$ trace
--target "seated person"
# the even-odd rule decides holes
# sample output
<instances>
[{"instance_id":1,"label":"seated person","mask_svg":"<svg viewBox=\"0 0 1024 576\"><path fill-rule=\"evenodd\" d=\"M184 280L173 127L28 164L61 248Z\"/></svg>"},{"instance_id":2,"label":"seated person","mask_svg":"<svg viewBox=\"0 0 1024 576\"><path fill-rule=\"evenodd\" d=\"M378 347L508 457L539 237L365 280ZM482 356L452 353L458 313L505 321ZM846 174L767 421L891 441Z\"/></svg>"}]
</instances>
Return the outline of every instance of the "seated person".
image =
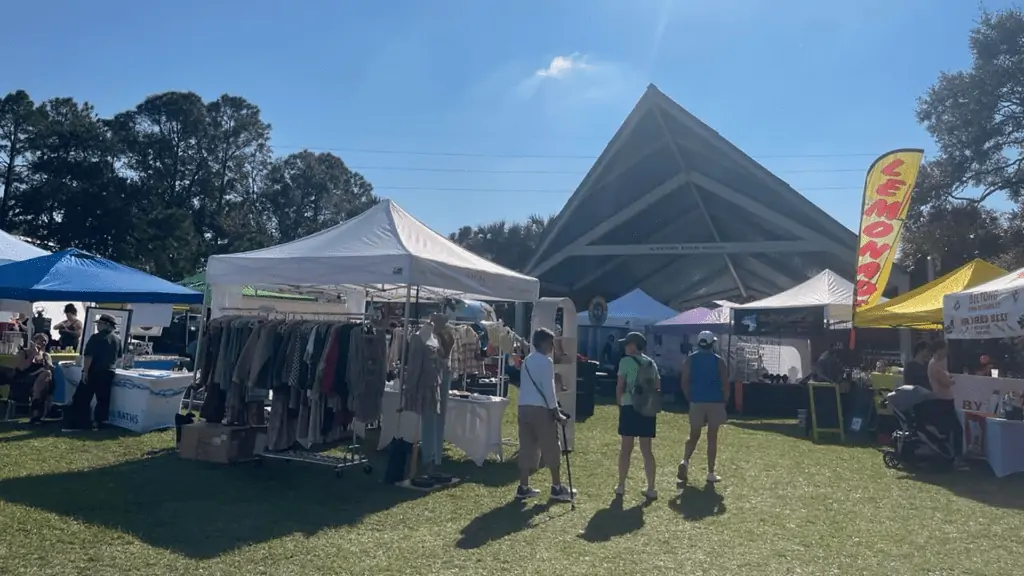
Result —
<instances>
[{"instance_id":1,"label":"seated person","mask_svg":"<svg viewBox=\"0 0 1024 576\"><path fill-rule=\"evenodd\" d=\"M57 324L53 329L58 331L59 336L59 340L57 344L60 348L76 350L79 346L83 331L83 323L77 316L78 311L74 304L69 303L64 307L65 320Z\"/></svg>"},{"instance_id":2,"label":"seated person","mask_svg":"<svg viewBox=\"0 0 1024 576\"><path fill-rule=\"evenodd\" d=\"M51 357L45 351L49 338L46 334L40 333L34 335L28 347L18 352L16 359L16 366L13 383L11 389L11 399L16 402L30 399L31 422L35 424L41 422L49 409L52 401L53 389L53 365Z\"/></svg>"}]
</instances>

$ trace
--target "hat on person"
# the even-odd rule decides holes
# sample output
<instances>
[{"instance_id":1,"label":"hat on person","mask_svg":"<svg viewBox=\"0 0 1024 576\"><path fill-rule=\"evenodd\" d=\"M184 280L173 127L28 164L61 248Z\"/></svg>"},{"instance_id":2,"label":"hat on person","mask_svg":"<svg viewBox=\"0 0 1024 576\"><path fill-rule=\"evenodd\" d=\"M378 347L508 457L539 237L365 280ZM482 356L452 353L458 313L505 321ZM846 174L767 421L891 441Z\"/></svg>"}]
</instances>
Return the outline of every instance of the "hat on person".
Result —
<instances>
[{"instance_id":1,"label":"hat on person","mask_svg":"<svg viewBox=\"0 0 1024 576\"><path fill-rule=\"evenodd\" d=\"M625 344L632 343L640 348L645 348L647 343L645 336L639 332L630 332L623 338L619 340L620 343Z\"/></svg>"},{"instance_id":2,"label":"hat on person","mask_svg":"<svg viewBox=\"0 0 1024 576\"><path fill-rule=\"evenodd\" d=\"M103 314L98 318L98 322L106 323L112 326L117 327L117 320L112 316L107 314Z\"/></svg>"},{"instance_id":3,"label":"hat on person","mask_svg":"<svg viewBox=\"0 0 1024 576\"><path fill-rule=\"evenodd\" d=\"M717 341L716 337L712 332L708 331L701 331L698 336L698 345L701 346L706 347L710 346Z\"/></svg>"}]
</instances>

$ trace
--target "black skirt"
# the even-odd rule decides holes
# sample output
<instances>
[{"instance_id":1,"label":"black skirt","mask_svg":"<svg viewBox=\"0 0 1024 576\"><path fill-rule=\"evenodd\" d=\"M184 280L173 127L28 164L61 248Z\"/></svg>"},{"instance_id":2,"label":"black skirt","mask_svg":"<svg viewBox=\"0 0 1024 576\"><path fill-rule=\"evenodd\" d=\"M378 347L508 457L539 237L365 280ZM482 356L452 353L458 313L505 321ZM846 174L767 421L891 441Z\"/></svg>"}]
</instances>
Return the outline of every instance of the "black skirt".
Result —
<instances>
[{"instance_id":1,"label":"black skirt","mask_svg":"<svg viewBox=\"0 0 1024 576\"><path fill-rule=\"evenodd\" d=\"M619 406L618 434L625 437L656 438L656 416L646 416L635 410L632 405Z\"/></svg>"}]
</instances>

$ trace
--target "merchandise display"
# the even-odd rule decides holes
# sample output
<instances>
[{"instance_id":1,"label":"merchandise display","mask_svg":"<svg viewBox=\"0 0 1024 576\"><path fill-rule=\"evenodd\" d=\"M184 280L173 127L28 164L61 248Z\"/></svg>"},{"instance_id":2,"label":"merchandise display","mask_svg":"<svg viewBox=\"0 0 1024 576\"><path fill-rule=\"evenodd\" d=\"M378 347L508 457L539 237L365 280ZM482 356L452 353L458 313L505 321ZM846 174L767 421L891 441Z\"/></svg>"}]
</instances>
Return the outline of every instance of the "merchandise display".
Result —
<instances>
[{"instance_id":1,"label":"merchandise display","mask_svg":"<svg viewBox=\"0 0 1024 576\"><path fill-rule=\"evenodd\" d=\"M262 425L264 404L270 400L267 449L272 452L288 450L297 444L309 449L312 445L341 440L354 418L369 422L379 419L386 372L386 341L383 333L366 323L346 321L285 320L245 316L225 316L210 321L201 356L199 386L207 393L200 416L208 422L221 422L232 425Z\"/></svg>"}]
</instances>

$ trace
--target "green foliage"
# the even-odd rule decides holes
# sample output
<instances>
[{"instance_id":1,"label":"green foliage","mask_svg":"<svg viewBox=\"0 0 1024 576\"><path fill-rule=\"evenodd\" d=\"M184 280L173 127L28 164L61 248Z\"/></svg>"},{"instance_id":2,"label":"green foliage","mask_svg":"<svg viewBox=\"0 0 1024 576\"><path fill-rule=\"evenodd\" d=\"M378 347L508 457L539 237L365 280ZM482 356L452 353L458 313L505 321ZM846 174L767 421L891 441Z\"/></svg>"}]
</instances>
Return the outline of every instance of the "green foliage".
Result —
<instances>
[{"instance_id":1,"label":"green foliage","mask_svg":"<svg viewBox=\"0 0 1024 576\"><path fill-rule=\"evenodd\" d=\"M259 108L243 98L226 94L208 103L192 92L168 92L148 97L136 107L108 119L99 117L88 103L80 103L71 98L56 98L37 104L22 90L0 99L0 176L4 198L0 202L0 228L22 234L52 248L76 247L173 279L193 275L209 255L255 249L318 231L357 214L379 201L370 183L333 154L304 151L275 159L270 146L271 126L262 120Z\"/></svg>"},{"instance_id":2,"label":"green foliage","mask_svg":"<svg viewBox=\"0 0 1024 576\"><path fill-rule=\"evenodd\" d=\"M974 258L981 258L1009 268L1024 266L1024 227L1021 220L1024 203L1024 13L1018 7L994 12L984 11L968 40L973 64L966 70L944 73L918 102L917 117L938 145L938 155L927 162L920 174L901 247L900 261L912 268L920 268L929 255L938 261L939 274L949 271ZM983 203L995 196L1003 196L1018 208L1003 212Z\"/></svg>"},{"instance_id":3,"label":"green foliage","mask_svg":"<svg viewBox=\"0 0 1024 576\"><path fill-rule=\"evenodd\" d=\"M449 239L463 247L509 269L522 270L527 264L529 259L536 250L541 236L545 228L555 216L544 217L537 215L531 215L526 222L510 224L503 220L475 227L463 226L456 232L450 234Z\"/></svg>"}]
</instances>

